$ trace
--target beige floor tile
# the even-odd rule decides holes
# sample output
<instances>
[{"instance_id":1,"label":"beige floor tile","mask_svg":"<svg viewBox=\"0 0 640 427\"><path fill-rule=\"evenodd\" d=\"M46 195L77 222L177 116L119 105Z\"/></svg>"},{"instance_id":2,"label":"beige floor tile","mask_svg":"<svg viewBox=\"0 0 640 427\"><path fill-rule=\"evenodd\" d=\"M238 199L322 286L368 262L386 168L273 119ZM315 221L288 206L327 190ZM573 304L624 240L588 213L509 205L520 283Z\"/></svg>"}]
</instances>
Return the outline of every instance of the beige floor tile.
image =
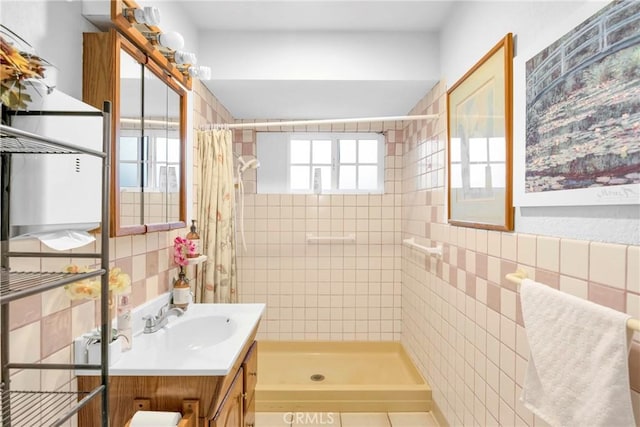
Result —
<instances>
[{"instance_id":1,"label":"beige floor tile","mask_svg":"<svg viewBox=\"0 0 640 427\"><path fill-rule=\"evenodd\" d=\"M341 413L340 415L342 422L342 427L390 427L391 425L388 417L386 413Z\"/></svg>"},{"instance_id":2,"label":"beige floor tile","mask_svg":"<svg viewBox=\"0 0 640 427\"><path fill-rule=\"evenodd\" d=\"M405 412L401 413L390 413L388 414L392 427L439 427L439 425L431 413L423 412Z\"/></svg>"},{"instance_id":3,"label":"beige floor tile","mask_svg":"<svg viewBox=\"0 0 640 427\"><path fill-rule=\"evenodd\" d=\"M255 427L291 427L291 413L271 412L257 412L255 415Z\"/></svg>"},{"instance_id":4,"label":"beige floor tile","mask_svg":"<svg viewBox=\"0 0 640 427\"><path fill-rule=\"evenodd\" d=\"M336 412L295 412L287 414L287 419L292 421L292 427L342 427L340 419L340 414Z\"/></svg>"}]
</instances>

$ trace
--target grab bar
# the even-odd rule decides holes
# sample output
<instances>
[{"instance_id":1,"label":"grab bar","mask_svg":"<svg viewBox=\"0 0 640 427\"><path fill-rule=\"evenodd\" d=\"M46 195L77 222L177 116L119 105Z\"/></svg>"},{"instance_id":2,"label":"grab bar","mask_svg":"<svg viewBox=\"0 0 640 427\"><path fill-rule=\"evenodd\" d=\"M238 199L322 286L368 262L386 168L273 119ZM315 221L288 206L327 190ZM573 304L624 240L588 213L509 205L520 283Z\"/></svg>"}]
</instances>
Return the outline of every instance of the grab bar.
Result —
<instances>
[{"instance_id":1,"label":"grab bar","mask_svg":"<svg viewBox=\"0 0 640 427\"><path fill-rule=\"evenodd\" d=\"M438 246L434 248L424 246L416 243L415 238L411 237L411 238L402 240L404 245L420 251L429 255L434 255L442 258L442 247Z\"/></svg>"},{"instance_id":2,"label":"grab bar","mask_svg":"<svg viewBox=\"0 0 640 427\"><path fill-rule=\"evenodd\" d=\"M517 269L517 271L513 273L505 274L505 278L513 283L521 284L524 279L528 278L527 272L521 269ZM632 318L627 321L627 328L635 331L640 332L640 320Z\"/></svg>"},{"instance_id":3,"label":"grab bar","mask_svg":"<svg viewBox=\"0 0 640 427\"><path fill-rule=\"evenodd\" d=\"M306 239L307 244L336 243L356 243L356 238L355 234L350 234L346 236L314 236L311 234L307 234Z\"/></svg>"}]
</instances>

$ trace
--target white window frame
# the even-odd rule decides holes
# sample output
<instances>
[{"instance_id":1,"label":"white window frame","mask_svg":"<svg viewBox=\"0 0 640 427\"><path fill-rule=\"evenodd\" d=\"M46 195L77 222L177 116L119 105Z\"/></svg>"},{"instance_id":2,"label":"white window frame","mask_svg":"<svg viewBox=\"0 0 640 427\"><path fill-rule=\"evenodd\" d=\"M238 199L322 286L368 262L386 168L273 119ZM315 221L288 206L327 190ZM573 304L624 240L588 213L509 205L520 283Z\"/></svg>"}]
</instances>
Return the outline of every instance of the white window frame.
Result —
<instances>
[{"instance_id":1,"label":"white window frame","mask_svg":"<svg viewBox=\"0 0 640 427\"><path fill-rule=\"evenodd\" d=\"M291 140L331 140L331 173L332 187L329 189L322 189L322 194L380 194L384 193L384 176L385 140L384 135L376 133L352 132L353 133L339 132L328 132L324 133L314 132L296 132L288 134L287 146L286 188L289 194L313 194L313 169L312 144L310 147L310 181L310 188L307 190L295 190L291 189ZM374 165L371 163L359 163L358 159L357 140L376 140L378 144L377 179L377 189L338 189L340 161L339 144L339 140L356 140L356 163L346 163L349 165L355 165L357 171L357 166L362 165Z\"/></svg>"}]
</instances>

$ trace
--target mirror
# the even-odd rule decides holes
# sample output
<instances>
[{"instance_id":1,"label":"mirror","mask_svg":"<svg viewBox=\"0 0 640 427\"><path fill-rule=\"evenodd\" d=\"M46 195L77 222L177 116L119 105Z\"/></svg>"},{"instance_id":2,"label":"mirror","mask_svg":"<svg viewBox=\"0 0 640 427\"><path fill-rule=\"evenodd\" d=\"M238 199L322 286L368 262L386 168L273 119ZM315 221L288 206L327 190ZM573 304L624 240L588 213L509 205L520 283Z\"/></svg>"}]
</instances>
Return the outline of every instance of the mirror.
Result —
<instances>
[{"instance_id":1,"label":"mirror","mask_svg":"<svg viewBox=\"0 0 640 427\"><path fill-rule=\"evenodd\" d=\"M180 96L149 70L145 68L144 75L144 143L145 153L144 168L146 172L145 177L145 184L142 190L143 199L143 219L145 224L152 224L169 223L179 221L180 167L181 154L180 149Z\"/></svg>"},{"instance_id":2,"label":"mirror","mask_svg":"<svg viewBox=\"0 0 640 427\"><path fill-rule=\"evenodd\" d=\"M121 105L120 112L120 135L117 143L118 158L119 220L121 234L130 234L139 233L139 226L143 226L145 231L158 231L184 226L184 211L181 207L183 192L182 162L184 158L182 147L183 135L182 114L183 96L184 92L175 83L168 84L168 77L150 63L144 66L131 56L126 50L121 49L120 74Z\"/></svg>"},{"instance_id":3,"label":"mirror","mask_svg":"<svg viewBox=\"0 0 640 427\"><path fill-rule=\"evenodd\" d=\"M120 87L121 91L120 120L120 135L117 142L117 148L118 156L117 161L119 196L119 207L116 211L120 219L119 224L125 227L145 224L142 212L142 199L141 194L143 187L143 130L141 125L143 114L142 109L143 105L142 100L143 89L142 84L142 75L143 67L124 50L120 50Z\"/></svg>"},{"instance_id":4,"label":"mirror","mask_svg":"<svg viewBox=\"0 0 640 427\"><path fill-rule=\"evenodd\" d=\"M187 98L185 89L177 82L176 78L130 42L112 29L106 33L83 33L83 100L94 106L101 105L105 99L112 102L112 132L111 207L110 236L118 236L181 228L186 226L185 158Z\"/></svg>"}]
</instances>

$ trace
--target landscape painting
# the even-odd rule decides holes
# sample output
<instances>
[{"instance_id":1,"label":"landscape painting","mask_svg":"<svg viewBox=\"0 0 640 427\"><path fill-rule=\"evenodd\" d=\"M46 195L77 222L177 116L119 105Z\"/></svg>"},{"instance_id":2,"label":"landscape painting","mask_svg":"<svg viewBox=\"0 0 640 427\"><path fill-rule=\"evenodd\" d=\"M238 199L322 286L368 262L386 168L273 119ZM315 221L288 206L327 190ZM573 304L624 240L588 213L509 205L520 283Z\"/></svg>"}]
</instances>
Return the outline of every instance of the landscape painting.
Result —
<instances>
[{"instance_id":1,"label":"landscape painting","mask_svg":"<svg viewBox=\"0 0 640 427\"><path fill-rule=\"evenodd\" d=\"M612 3L543 50L526 62L526 88L527 92L525 193L538 193L585 189L596 189L600 198L606 202L639 203L638 188L640 181L640 1L626 0Z\"/></svg>"}]
</instances>

